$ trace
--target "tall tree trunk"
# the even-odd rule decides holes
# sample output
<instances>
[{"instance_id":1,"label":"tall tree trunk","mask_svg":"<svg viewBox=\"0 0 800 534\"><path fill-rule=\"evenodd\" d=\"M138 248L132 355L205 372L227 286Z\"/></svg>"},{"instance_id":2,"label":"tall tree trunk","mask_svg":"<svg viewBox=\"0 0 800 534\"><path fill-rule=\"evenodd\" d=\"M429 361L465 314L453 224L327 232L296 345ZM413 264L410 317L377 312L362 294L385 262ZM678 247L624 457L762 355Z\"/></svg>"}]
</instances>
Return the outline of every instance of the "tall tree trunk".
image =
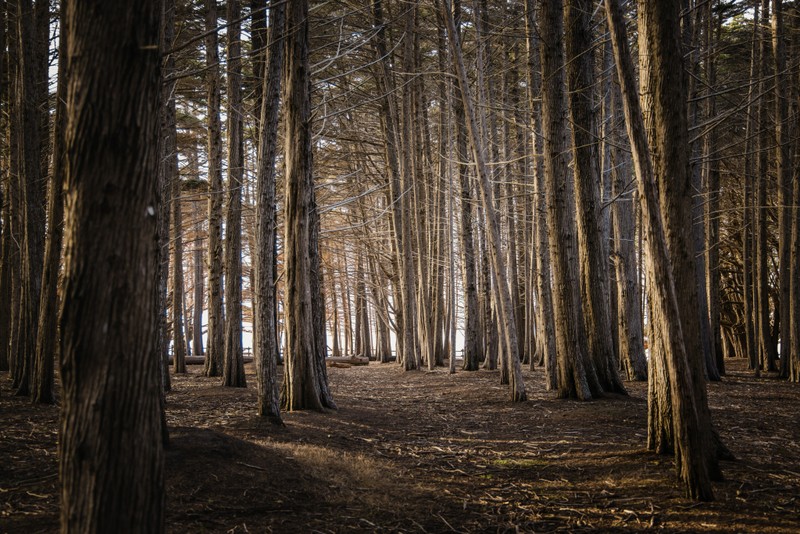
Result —
<instances>
[{"instance_id":1,"label":"tall tree trunk","mask_svg":"<svg viewBox=\"0 0 800 534\"><path fill-rule=\"evenodd\" d=\"M713 127L707 132L704 145L705 157L705 189L709 193L705 205L706 233L706 281L711 333L717 370L720 375L725 375L725 366L720 323L720 239L720 168L718 154L718 136L717 129ZM705 44L707 90L705 115L709 120L717 116L716 99L716 43L719 39L718 35L722 25L722 16L714 16L715 2L707 2L706 7L706 21Z\"/></svg>"},{"instance_id":2,"label":"tall tree trunk","mask_svg":"<svg viewBox=\"0 0 800 534\"><path fill-rule=\"evenodd\" d=\"M528 95L533 133L532 151L534 155L533 168L534 183L533 226L531 253L533 256L531 269L535 271L535 282L537 293L536 329L537 333L537 359L541 360L545 369L545 384L547 391L557 388L557 367L556 344L551 281L549 234L547 230L547 207L546 189L544 185L544 171L541 157L536 155L543 153L543 139L540 98L542 85L539 67L541 61L540 46L536 24L536 12L533 0L526 0L525 5L527 53L528 57Z\"/></svg>"},{"instance_id":3,"label":"tall tree trunk","mask_svg":"<svg viewBox=\"0 0 800 534\"><path fill-rule=\"evenodd\" d=\"M255 292L258 296L254 313L256 317L255 326L257 330L255 353L259 402L259 415L269 418L275 423L281 423L279 390L277 374L278 352L275 317L277 303L273 267L276 237L276 219L275 164L277 149L277 135L284 47L285 4L278 0L271 0L268 66L264 71L263 98L260 111L261 119L261 132L258 146L256 200L257 204L257 223L256 256L257 262Z\"/></svg>"},{"instance_id":4,"label":"tall tree trunk","mask_svg":"<svg viewBox=\"0 0 800 534\"><path fill-rule=\"evenodd\" d=\"M221 222L222 218L223 189L221 163L222 159L220 109L221 105L217 23L217 0L205 0L206 34L205 42L206 64L207 120L208 142L208 180L209 186L208 215L209 219L208 242L208 265L209 275L207 353L204 366L204 375L209 376L221 376L224 350L224 327L222 281L222 269L223 263Z\"/></svg>"},{"instance_id":5,"label":"tall tree trunk","mask_svg":"<svg viewBox=\"0 0 800 534\"><path fill-rule=\"evenodd\" d=\"M318 340L313 303L313 289L312 277L319 277L320 273L315 271L311 256L316 255L313 225L318 224L314 211L312 146L310 91L311 87L308 59L309 47L308 0L298 0L287 5L285 31L286 35L283 76L283 100L285 108L285 205L286 232L285 241L286 305L286 347L284 379L281 395L283 408L290 411L304 409L322 410L325 406L317 355L325 349L317 346Z\"/></svg>"},{"instance_id":6,"label":"tall tree trunk","mask_svg":"<svg viewBox=\"0 0 800 534\"><path fill-rule=\"evenodd\" d=\"M687 354L674 275L657 197L656 176L686 176L685 143L679 142L686 139L685 102L682 97L682 84L657 84L669 73L681 72L681 56L678 38L678 5L638 3L639 12L645 23L640 30L646 32L647 51L653 59L652 72L654 86L663 89L665 94L654 94L655 114L660 119L657 137L660 157L655 163L650 160L645 125L637 91L622 11L617 0L605 0L605 8L622 92L627 131L631 144L634 166L637 176L648 247L647 262L648 278L653 297L650 301L654 328L658 329L664 351L651 347L651 361L659 360L666 376L650 374L649 402L669 406L671 410L652 416L649 432L657 431L667 425L672 429L678 475L688 496L702 500L713 499L708 467L713 451L705 439L702 424L707 423L698 416L697 404L705 399L696 399ZM658 420L670 414L672 421Z\"/></svg>"},{"instance_id":7,"label":"tall tree trunk","mask_svg":"<svg viewBox=\"0 0 800 534\"><path fill-rule=\"evenodd\" d=\"M781 365L781 377L788 377L788 363L791 358L790 294L792 273L791 266L792 214L793 197L792 184L792 165L790 155L789 94L789 75L787 70L786 37L784 27L784 13L783 0L773 0L772 29L773 52L775 64L775 110L776 170L778 189L779 299L778 311L775 321L780 325Z\"/></svg>"},{"instance_id":8,"label":"tall tree trunk","mask_svg":"<svg viewBox=\"0 0 800 534\"><path fill-rule=\"evenodd\" d=\"M54 402L54 371L59 335L57 328L58 302L58 286L61 257L63 218L63 201L64 162L63 158L66 111L66 90L68 81L67 48L68 33L65 29L66 19L66 10L62 8L59 17L60 28L58 81L56 97L56 114L53 132L53 164L49 182L47 239L45 253L43 280L40 304L39 324L33 385L33 401L50 404Z\"/></svg>"},{"instance_id":9,"label":"tall tree trunk","mask_svg":"<svg viewBox=\"0 0 800 534\"><path fill-rule=\"evenodd\" d=\"M42 80L38 78L41 47L36 29L34 7L30 0L20 0L17 4L17 25L19 49L20 76L17 88L17 109L22 113L19 160L19 175L22 204L22 288L20 333L18 353L18 395L28 395L30 391L36 350L44 254L45 222L45 191L42 170L41 122L40 111L42 105L40 88Z\"/></svg>"},{"instance_id":10,"label":"tall tree trunk","mask_svg":"<svg viewBox=\"0 0 800 534\"><path fill-rule=\"evenodd\" d=\"M568 177L566 157L567 143L567 120L564 77L563 24L563 6L561 0L547 0L540 4L540 21L542 76L544 81L542 103L545 174L548 209L547 217L550 234L553 238L550 243L550 255L553 272L555 329L557 342L558 392L560 397L574 397L585 400L603 392L589 358L584 318L582 311L578 268L577 241L574 216L575 207L572 184Z\"/></svg>"},{"instance_id":11,"label":"tall tree trunk","mask_svg":"<svg viewBox=\"0 0 800 534\"><path fill-rule=\"evenodd\" d=\"M567 0L565 12L566 36L566 63L569 109L572 126L573 158L581 280L582 296L589 352L602 390L626 394L618 374L613 342L611 318L609 312L610 296L608 264L608 258L600 228L599 156L594 99L594 59L591 26L592 0Z\"/></svg>"},{"instance_id":12,"label":"tall tree trunk","mask_svg":"<svg viewBox=\"0 0 800 534\"><path fill-rule=\"evenodd\" d=\"M160 71L159 34L161 3L151 0L122 4L93 0L77 0L66 3L70 58L65 141L66 183L64 295L60 313L63 399L59 452L61 484L61 532L103 532L130 531L155 533L164 532L164 487L158 344L158 241L157 234ZM113 145L127 150L108 150Z\"/></svg>"},{"instance_id":13,"label":"tall tree trunk","mask_svg":"<svg viewBox=\"0 0 800 534\"><path fill-rule=\"evenodd\" d=\"M203 254L202 241L200 237L200 227L198 222L196 229L195 247L193 251L193 265L194 269L193 288L192 341L192 351L195 356L202 356L205 354L202 335L203 314L204 283ZM195 217L200 218L195 208Z\"/></svg>"},{"instance_id":14,"label":"tall tree trunk","mask_svg":"<svg viewBox=\"0 0 800 534\"><path fill-rule=\"evenodd\" d=\"M240 0L229 0L227 7L227 17L229 22L227 50L228 54L228 176L225 245L225 335L222 385L230 387L246 387L243 357L242 334L242 196L244 165L243 136L242 76Z\"/></svg>"}]
</instances>

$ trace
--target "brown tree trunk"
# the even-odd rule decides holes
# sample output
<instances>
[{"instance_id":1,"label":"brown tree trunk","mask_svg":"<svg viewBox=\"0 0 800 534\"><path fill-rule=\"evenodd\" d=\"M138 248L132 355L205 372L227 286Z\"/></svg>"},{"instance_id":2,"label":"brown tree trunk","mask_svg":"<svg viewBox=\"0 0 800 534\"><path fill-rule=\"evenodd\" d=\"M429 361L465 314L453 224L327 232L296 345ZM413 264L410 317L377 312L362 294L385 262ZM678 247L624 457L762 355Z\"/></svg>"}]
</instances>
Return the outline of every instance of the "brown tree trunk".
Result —
<instances>
[{"instance_id":1,"label":"brown tree trunk","mask_svg":"<svg viewBox=\"0 0 800 534\"><path fill-rule=\"evenodd\" d=\"M284 47L285 4L277 0L271 0L268 67L264 70L263 97L260 111L261 132L258 146L256 200L257 204L257 223L256 254L257 262L255 292L258 296L254 313L257 318L254 326L257 330L255 353L259 402L259 415L269 418L275 423L281 423L279 389L277 375L278 348L275 322L276 296L273 268L276 236L276 219L275 164L277 149L277 135Z\"/></svg>"},{"instance_id":2,"label":"brown tree trunk","mask_svg":"<svg viewBox=\"0 0 800 534\"><path fill-rule=\"evenodd\" d=\"M317 346L318 341L313 303L312 277L321 275L313 271L311 247L316 245L311 226L319 221L314 219L313 175L310 93L310 78L308 60L308 0L298 0L287 5L285 54L283 74L283 100L285 108L285 212L286 224L285 251L286 295L285 299L286 325L286 347L283 388L281 392L282 408L291 411L305 409L322 410L325 406L320 380L317 354L325 348Z\"/></svg>"},{"instance_id":3,"label":"brown tree trunk","mask_svg":"<svg viewBox=\"0 0 800 534\"><path fill-rule=\"evenodd\" d=\"M225 245L225 335L222 385L230 387L246 387L243 358L242 335L242 196L244 169L243 135L242 76L240 0L230 0L227 5L228 31L228 77L228 176Z\"/></svg>"},{"instance_id":4,"label":"brown tree trunk","mask_svg":"<svg viewBox=\"0 0 800 534\"><path fill-rule=\"evenodd\" d=\"M19 160L19 175L22 206L22 274L19 345L17 349L18 365L17 395L30 395L36 349L43 268L45 228L45 191L42 170L42 129L40 113L42 80L38 78L41 47L36 29L34 8L30 0L20 0L17 4L17 25L20 67L17 89L17 108L21 113Z\"/></svg>"},{"instance_id":5,"label":"brown tree trunk","mask_svg":"<svg viewBox=\"0 0 800 534\"><path fill-rule=\"evenodd\" d=\"M594 99L594 59L591 26L592 0L567 0L565 12L566 36L566 67L569 108L572 125L573 159L581 281L583 307L589 352L594 369L603 391L626 393L618 375L613 341L610 309L608 258L600 228L599 156Z\"/></svg>"},{"instance_id":6,"label":"brown tree trunk","mask_svg":"<svg viewBox=\"0 0 800 534\"><path fill-rule=\"evenodd\" d=\"M604 0L623 98L626 121L642 203L643 220L648 239L647 269L649 282L653 296L651 300L652 319L664 348L652 346L651 362L659 362L655 369L665 369L664 375L650 372L649 401L662 406L669 405L672 421L663 421L664 412L651 416L650 433L669 426L674 433L674 445L679 477L688 496L702 500L713 499L708 467L713 452L701 425L708 423L698 416L698 403L704 402L706 398L696 399L684 336L674 276L657 198L655 177L676 176L686 178L686 121L683 85L662 83L670 73L682 72L679 36L678 5L638 3L648 53L652 59L653 86L662 90L653 94L656 129L657 150L660 156L655 163L650 160L644 121L637 92L622 12L617 0Z\"/></svg>"},{"instance_id":7,"label":"brown tree trunk","mask_svg":"<svg viewBox=\"0 0 800 534\"><path fill-rule=\"evenodd\" d=\"M581 303L577 243L574 215L573 185L568 177L566 157L567 143L567 120L564 77L563 26L563 6L561 0L547 0L540 3L540 47L543 84L542 99L545 175L548 209L547 217L550 234L550 255L553 274L558 389L559 397L574 397L586 400L603 393L589 358L584 319Z\"/></svg>"},{"instance_id":8,"label":"brown tree trunk","mask_svg":"<svg viewBox=\"0 0 800 534\"><path fill-rule=\"evenodd\" d=\"M61 485L61 532L86 533L128 531L156 533L164 531L164 490L159 368L157 345L158 297L157 183L160 81L159 29L161 2L146 0L122 5L93 0L77 0L66 3L68 40L70 44L70 84L67 97L65 241L64 296L60 314L63 403L59 450ZM108 150L113 146L126 146L127 150Z\"/></svg>"},{"instance_id":9,"label":"brown tree trunk","mask_svg":"<svg viewBox=\"0 0 800 534\"><path fill-rule=\"evenodd\" d=\"M61 30L59 42L59 70L56 100L56 114L53 135L53 163L49 182L47 239L45 253L43 280L40 304L39 325L33 381L33 402L50 404L54 402L54 369L57 352L59 334L57 328L58 302L58 285L61 260L62 234L63 225L64 137L66 114L66 90L68 81L67 50L68 33L64 28L66 21L66 10L62 9L59 16Z\"/></svg>"}]
</instances>

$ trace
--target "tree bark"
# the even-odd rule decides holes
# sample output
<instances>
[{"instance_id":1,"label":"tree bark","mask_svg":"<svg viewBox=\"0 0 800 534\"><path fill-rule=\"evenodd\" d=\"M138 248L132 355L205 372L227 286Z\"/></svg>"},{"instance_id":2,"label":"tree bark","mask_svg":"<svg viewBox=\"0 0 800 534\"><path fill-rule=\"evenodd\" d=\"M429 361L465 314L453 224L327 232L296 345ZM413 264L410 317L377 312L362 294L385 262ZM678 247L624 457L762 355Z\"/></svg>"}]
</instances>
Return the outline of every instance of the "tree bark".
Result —
<instances>
[{"instance_id":1,"label":"tree bark","mask_svg":"<svg viewBox=\"0 0 800 534\"><path fill-rule=\"evenodd\" d=\"M308 0L298 0L287 5L285 30L286 35L283 76L283 100L285 108L285 217L286 221L285 252L286 294L285 298L286 328L286 348L283 386L281 394L283 408L290 411L305 409L321 410L325 407L317 356L325 347L318 347L317 325L314 314L312 278L321 274L314 271L311 255L317 253L310 248L316 246L312 226L319 223L314 217L313 174L310 93L311 86L308 59Z\"/></svg>"},{"instance_id":2,"label":"tree bark","mask_svg":"<svg viewBox=\"0 0 800 534\"><path fill-rule=\"evenodd\" d=\"M257 343L255 349L259 403L259 415L268 418L277 424L281 423L279 389L277 375L278 348L275 322L276 294L273 267L276 236L275 179L275 164L277 149L277 134L284 48L285 4L277 0L271 0L268 65L264 72L262 105L260 111L262 127L258 146L256 195L257 201L257 246L256 293L258 297L256 304L256 315Z\"/></svg>"},{"instance_id":3,"label":"tree bark","mask_svg":"<svg viewBox=\"0 0 800 534\"><path fill-rule=\"evenodd\" d=\"M158 293L157 183L160 81L159 30L161 3L151 0L121 4L92 0L76 0L66 4L70 66L65 140L66 182L64 296L60 313L63 402L59 450L61 485L61 532L91 533L125 531L156 533L164 531L164 490L159 368L157 345Z\"/></svg>"},{"instance_id":4,"label":"tree bark","mask_svg":"<svg viewBox=\"0 0 800 534\"><path fill-rule=\"evenodd\" d=\"M61 258L63 220L64 142L64 134L66 115L66 90L68 82L67 47L68 31L64 29L66 22L66 10L62 9L59 16L60 27L58 80L57 84L55 124L53 132L53 162L49 185L48 208L48 224L44 263L43 282L40 304L38 335L34 368L33 395L34 402L49 404L54 403L54 369L57 353L59 334L57 329L58 309L58 287Z\"/></svg>"},{"instance_id":5,"label":"tree bark","mask_svg":"<svg viewBox=\"0 0 800 534\"><path fill-rule=\"evenodd\" d=\"M209 219L208 242L208 318L207 351L204 367L204 374L209 377L221 375L224 350L224 327L222 281L222 269L223 263L221 222L222 216L223 189L221 163L222 158L220 109L221 105L217 24L217 0L205 0L207 35L205 39L206 66L207 118L208 144L208 180L209 186L208 215Z\"/></svg>"},{"instance_id":6,"label":"tree bark","mask_svg":"<svg viewBox=\"0 0 800 534\"><path fill-rule=\"evenodd\" d=\"M229 0L227 5L228 31L228 77L228 176L225 245L225 335L222 385L229 387L246 387L243 357L242 334L242 195L244 166L243 133L242 78L240 0Z\"/></svg>"},{"instance_id":7,"label":"tree bark","mask_svg":"<svg viewBox=\"0 0 800 534\"><path fill-rule=\"evenodd\" d=\"M567 0L565 12L566 36L566 63L568 98L571 123L573 159L581 281L583 307L590 358L603 391L626 393L618 375L613 341L610 309L608 258L600 229L599 153L598 148L594 98L594 59L591 26L591 15L593 8L591 0Z\"/></svg>"},{"instance_id":8,"label":"tree bark","mask_svg":"<svg viewBox=\"0 0 800 534\"><path fill-rule=\"evenodd\" d=\"M639 2L639 12L645 22L642 28L648 45L647 52L653 59L651 74L654 87L663 89L663 94L653 93L654 113L658 126L656 137L660 156L655 163L650 160L645 125L634 79L634 70L629 51L624 18L618 0L605 0L606 13L622 92L627 131L631 144L635 171L637 176L648 247L647 261L648 281L654 297L650 300L654 327L659 330L659 339L663 344L664 351L651 349L651 361L662 362L658 367L665 370L665 376L650 374L649 401L671 406L672 422L654 420L648 432L656 432L668 425L672 427L678 475L688 496L700 500L713 499L708 467L713 451L705 439L700 425L704 423L699 416L683 332L678 296L675 289L675 280L657 198L656 176L686 176L685 154L686 122L682 85L658 84L670 73L681 72L681 56L678 38L678 6L671 4L650 4Z\"/></svg>"}]
</instances>

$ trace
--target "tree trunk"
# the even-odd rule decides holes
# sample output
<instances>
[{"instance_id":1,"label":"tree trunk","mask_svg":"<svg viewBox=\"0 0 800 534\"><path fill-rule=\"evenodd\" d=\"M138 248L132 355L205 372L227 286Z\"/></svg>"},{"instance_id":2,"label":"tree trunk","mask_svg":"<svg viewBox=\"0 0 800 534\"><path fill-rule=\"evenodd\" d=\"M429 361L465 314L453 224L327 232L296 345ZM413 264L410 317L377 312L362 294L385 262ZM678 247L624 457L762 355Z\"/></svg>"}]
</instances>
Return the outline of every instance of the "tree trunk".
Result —
<instances>
[{"instance_id":1,"label":"tree trunk","mask_svg":"<svg viewBox=\"0 0 800 534\"><path fill-rule=\"evenodd\" d=\"M256 254L257 262L255 291L258 296L254 313L257 318L254 325L257 330L255 356L259 402L258 414L278 424L282 422L280 414L280 401L277 374L278 348L275 322L276 296L273 268L276 234L275 164L277 149L277 134L284 48L284 30L285 6L283 2L271 0L268 66L264 71L263 98L260 111L261 132L258 145L256 197L257 205L257 225Z\"/></svg>"},{"instance_id":2,"label":"tree trunk","mask_svg":"<svg viewBox=\"0 0 800 534\"><path fill-rule=\"evenodd\" d=\"M205 0L206 34L205 42L206 64L207 119L208 141L208 215L209 219L208 242L208 265L209 275L207 353L204 366L204 374L209 377L221 375L224 350L224 326L222 284L222 268L223 264L221 223L222 217L223 189L221 163L222 158L220 109L221 105L217 24L217 0Z\"/></svg>"},{"instance_id":3,"label":"tree trunk","mask_svg":"<svg viewBox=\"0 0 800 534\"><path fill-rule=\"evenodd\" d=\"M789 77L787 69L783 0L773 0L772 25L772 36L775 65L775 132L776 148L775 156L778 187L779 259L779 309L775 321L780 325L781 365L781 377L787 377L792 345L790 317L791 261L792 217L793 194L792 189L792 166L790 154L789 95Z\"/></svg>"},{"instance_id":4,"label":"tree trunk","mask_svg":"<svg viewBox=\"0 0 800 534\"><path fill-rule=\"evenodd\" d=\"M66 181L64 296L60 314L63 399L59 452L61 483L61 532L88 533L126 531L157 533L164 531L164 481L157 329L158 295L157 183L160 81L159 29L161 2L146 0L122 5L92 0L76 0L65 4L70 57L65 143ZM126 146L123 151L108 148Z\"/></svg>"},{"instance_id":5,"label":"tree trunk","mask_svg":"<svg viewBox=\"0 0 800 534\"><path fill-rule=\"evenodd\" d=\"M19 175L22 204L22 290L19 345L17 349L18 365L17 395L26 395L30 393L36 350L43 268L45 228L45 190L43 186L41 141L42 131L40 120L40 85L42 80L38 79L41 48L36 30L34 8L29 0L20 0L17 5L17 22L19 50L19 81L17 87L17 108L22 114L19 159Z\"/></svg>"},{"instance_id":6,"label":"tree trunk","mask_svg":"<svg viewBox=\"0 0 800 534\"><path fill-rule=\"evenodd\" d=\"M647 234L648 251L647 258L648 282L652 290L651 306L654 329L658 329L664 351L654 345L651 350L651 362L658 362L656 369L665 369L665 375L650 373L648 402L670 407L671 421L663 421L664 411L650 418L649 433L667 427L672 428L678 474L687 495L700 500L713 499L708 466L713 453L701 427L705 422L698 415L697 404L706 398L696 399L683 333L679 302L675 288L675 280L658 203L655 176L686 176L685 152L686 122L683 83L658 85L669 73L682 72L680 45L678 41L678 5L638 3L648 55L652 58L653 86L663 90L663 94L654 94L654 113L657 118L657 146L660 157L655 163L650 160L644 120L639 102L622 11L617 0L605 0L606 13L617 65L617 71L621 87L626 121L642 203L643 220Z\"/></svg>"},{"instance_id":7,"label":"tree trunk","mask_svg":"<svg viewBox=\"0 0 800 534\"><path fill-rule=\"evenodd\" d=\"M228 29L228 78L228 198L226 216L225 251L225 342L222 385L230 387L246 387L244 368L242 342L242 195L244 166L243 135L242 78L240 0L229 0L227 7L227 18L230 23Z\"/></svg>"},{"instance_id":8,"label":"tree trunk","mask_svg":"<svg viewBox=\"0 0 800 534\"><path fill-rule=\"evenodd\" d=\"M592 0L567 0L565 12L566 36L566 67L569 108L572 125L573 159L581 281L583 307L589 352L594 369L603 391L626 393L618 375L613 341L610 309L608 258L600 228L599 153L598 148L594 98L594 59L591 26Z\"/></svg>"},{"instance_id":9,"label":"tree trunk","mask_svg":"<svg viewBox=\"0 0 800 534\"><path fill-rule=\"evenodd\" d=\"M286 344L284 379L281 395L283 408L290 411L305 409L322 410L325 406L319 377L318 354L325 348L317 346L318 341L313 304L312 277L321 275L313 271L311 246L316 245L311 226L319 221L314 219L313 176L310 94L310 77L308 61L308 0L298 0L287 5L286 35L283 76L283 100L285 108L285 217L286 223L285 252L286 294L285 298Z\"/></svg>"},{"instance_id":10,"label":"tree trunk","mask_svg":"<svg viewBox=\"0 0 800 534\"><path fill-rule=\"evenodd\" d=\"M61 9L59 20L61 27L59 43L59 71L56 99L56 114L53 135L53 163L49 182L47 239L45 253L43 280L40 304L39 327L34 368L33 397L34 402L50 404L54 403L54 363L56 359L59 335L57 328L59 271L61 263L62 231L63 225L64 137L66 114L66 90L68 81L67 50L68 33L64 28L66 22L65 9Z\"/></svg>"},{"instance_id":11,"label":"tree trunk","mask_svg":"<svg viewBox=\"0 0 800 534\"><path fill-rule=\"evenodd\" d=\"M581 303L576 234L574 215L573 187L568 177L566 157L567 143L567 124L564 77L563 26L563 8L561 0L547 0L540 4L540 20L542 76L544 81L542 105L544 147L545 179L548 208L547 219L550 233L553 238L550 243L550 255L553 272L558 389L559 397L573 397L586 400L603 393L587 353L587 341Z\"/></svg>"}]
</instances>

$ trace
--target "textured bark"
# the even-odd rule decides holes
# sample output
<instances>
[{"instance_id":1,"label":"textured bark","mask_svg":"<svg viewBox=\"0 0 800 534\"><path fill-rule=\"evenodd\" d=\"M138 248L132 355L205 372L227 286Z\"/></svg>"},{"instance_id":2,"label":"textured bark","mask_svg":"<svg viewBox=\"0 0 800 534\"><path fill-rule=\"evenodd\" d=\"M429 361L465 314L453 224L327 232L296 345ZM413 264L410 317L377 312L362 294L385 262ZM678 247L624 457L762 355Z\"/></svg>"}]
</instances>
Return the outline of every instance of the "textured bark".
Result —
<instances>
[{"instance_id":1,"label":"textured bark","mask_svg":"<svg viewBox=\"0 0 800 534\"><path fill-rule=\"evenodd\" d=\"M34 365L32 399L36 402L51 404L54 400L53 388L54 384L54 367L57 356L58 336L57 324L58 306L58 286L61 257L63 221L64 141L64 134L66 115L66 89L68 81L67 48L68 31L64 29L66 22L66 10L62 9L60 15L61 33L59 43L59 72L57 90L55 125L53 133L53 164L49 181L47 238L45 249L43 280L41 296L36 357Z\"/></svg>"},{"instance_id":2,"label":"textured bark","mask_svg":"<svg viewBox=\"0 0 800 534\"><path fill-rule=\"evenodd\" d=\"M505 259L501 249L499 224L494 207L494 200L485 159L485 152L480 139L478 126L473 108L473 102L462 54L458 33L456 32L449 0L443 0L443 16L447 25L449 41L455 70L458 78L462 102L464 106L467 129L470 137L473 158L476 168L482 204L487 220L487 231L493 270L498 277L506 273ZM523 380L514 312L509 287L504 283L498 283L496 287L496 298L498 302L500 323L505 340L505 348L508 352L511 400L516 402L526 400L527 396Z\"/></svg>"},{"instance_id":3,"label":"textured bark","mask_svg":"<svg viewBox=\"0 0 800 534\"><path fill-rule=\"evenodd\" d=\"M745 334L745 352L748 359L748 366L757 376L761 373L758 359L755 320L755 286L754 249L755 215L753 209L753 201L755 176L753 163L755 119L755 92L758 86L751 82L748 94L748 101L745 132L746 136L743 184L742 258L743 284L743 306ZM759 60L759 50L757 37L759 30L759 7L757 3L754 7L750 73L750 79L755 81Z\"/></svg>"},{"instance_id":4,"label":"textured bark","mask_svg":"<svg viewBox=\"0 0 800 534\"><path fill-rule=\"evenodd\" d=\"M208 146L208 177L209 189L208 212L209 223L208 238L208 317L207 354L204 365L204 374L209 377L221 375L224 350L224 327L222 281L222 266L223 262L221 221L222 217L223 189L221 163L222 159L220 107L221 107L219 63L217 25L217 2L213 0L205 0L207 35L205 39L206 69L207 116Z\"/></svg>"},{"instance_id":5,"label":"textured bark","mask_svg":"<svg viewBox=\"0 0 800 534\"><path fill-rule=\"evenodd\" d=\"M275 321L276 295L273 268L276 235L275 162L277 150L277 134L281 85L281 75L283 63L285 5L277 0L271 1L268 68L264 70L263 89L263 98L260 111L261 132L258 147L256 196L257 206L257 219L256 252L257 262L255 290L258 297L256 304L257 319L255 326L257 330L255 353L257 379L259 415L269 418L276 423L281 423L279 389L277 375L278 347Z\"/></svg>"},{"instance_id":6,"label":"textured bark","mask_svg":"<svg viewBox=\"0 0 800 534\"><path fill-rule=\"evenodd\" d=\"M653 115L656 119L655 141L658 158L654 162L650 160L645 125L637 92L622 12L617 0L604 0L622 93L627 129L637 176L648 247L647 262L648 280L652 293L651 305L653 325L658 331L657 339L663 346L653 346L648 397L650 402L662 407L670 405L672 421L663 421L664 412L656 413L649 409L649 434L669 427L674 434L674 445L678 475L688 496L702 500L713 499L708 466L713 452L706 438L711 430L700 426L705 423L698 414L698 404L706 398L696 399L686 345L674 274L667 246L667 240L658 203L656 177L662 181L667 176L687 178L686 153L686 121L682 82L666 83L670 73L681 72L678 5L638 3L647 55L653 59L647 72L651 77L653 92Z\"/></svg>"},{"instance_id":7,"label":"textured bark","mask_svg":"<svg viewBox=\"0 0 800 534\"><path fill-rule=\"evenodd\" d=\"M308 60L308 0L299 0L288 5L285 24L286 35L283 76L283 100L285 108L285 215L286 219L285 246L286 283L285 287L286 345L284 380L281 395L283 408L290 411L305 409L321 410L325 407L317 354L325 348L317 346L318 341L314 311L312 277L321 275L313 270L311 245L316 245L311 226L318 222L312 213L315 209L313 193L313 168L311 140L310 78Z\"/></svg>"},{"instance_id":8,"label":"textured bark","mask_svg":"<svg viewBox=\"0 0 800 534\"><path fill-rule=\"evenodd\" d=\"M599 157L594 98L594 59L591 26L592 0L567 0L565 12L566 36L566 67L569 108L571 121L573 159L582 296L589 353L602 390L620 393L626 393L618 375L613 341L610 308L608 257L600 227Z\"/></svg>"},{"instance_id":9,"label":"textured bark","mask_svg":"<svg viewBox=\"0 0 800 534\"><path fill-rule=\"evenodd\" d=\"M791 266L792 213L793 202L792 179L792 165L790 155L789 92L789 77L787 69L786 37L784 26L784 13L783 0L773 0L772 23L772 39L775 70L775 164L778 186L778 209L779 285L778 312L775 320L779 325L781 348L781 377L788 376L792 348L790 316L790 295L792 271Z\"/></svg>"},{"instance_id":10,"label":"textured bark","mask_svg":"<svg viewBox=\"0 0 800 534\"><path fill-rule=\"evenodd\" d=\"M19 50L19 80L16 93L17 109L22 114L19 143L19 175L22 204L22 275L19 344L17 348L18 367L17 372L17 395L30 395L36 349L44 254L45 222L45 195L42 168L42 129L40 113L41 105L41 78L39 78L41 46L38 42L39 36L36 31L34 8L30 0L20 0L17 4L17 23Z\"/></svg>"},{"instance_id":11,"label":"textured bark","mask_svg":"<svg viewBox=\"0 0 800 534\"><path fill-rule=\"evenodd\" d=\"M66 4L70 65L67 105L65 209L65 268L64 297L61 309L63 407L59 449L61 488L61 532L91 533L122 531L156 533L164 531L163 445L161 432L159 363L157 346L158 296L157 179L160 78L159 29L161 3L150 0L121 4L92 0L76 0ZM123 152L112 147L128 146Z\"/></svg>"},{"instance_id":12,"label":"textured bark","mask_svg":"<svg viewBox=\"0 0 800 534\"><path fill-rule=\"evenodd\" d=\"M547 0L539 4L541 42L540 47L543 85L542 100L545 176L548 209L547 218L550 235L550 254L552 270L557 363L557 389L560 397L575 397L586 401L603 392L588 356L584 317L582 312L578 266L577 238L574 215L573 183L568 178L566 157L567 145L567 116L564 78L563 23L563 5L561 0Z\"/></svg>"},{"instance_id":13,"label":"textured bark","mask_svg":"<svg viewBox=\"0 0 800 534\"><path fill-rule=\"evenodd\" d=\"M227 5L227 19L232 22L228 27L228 56L228 103L227 124L228 146L228 176L225 245L225 334L222 385L230 387L246 387L243 357L242 334L242 196L244 165L243 134L242 78L240 0L230 0Z\"/></svg>"},{"instance_id":14,"label":"textured bark","mask_svg":"<svg viewBox=\"0 0 800 534\"><path fill-rule=\"evenodd\" d=\"M537 300L536 323L537 339L537 355L530 361L539 360L544 365L546 390L554 390L557 386L557 366L555 328L553 317L549 234L547 230L546 191L544 185L544 171L541 157L535 155L533 164L534 200L532 208L533 225L531 253L531 268L534 272ZM532 152L537 155L543 153L543 137L541 115L541 106L538 101L541 94L541 77L539 72L540 54L534 0L526 0L525 5L527 53L528 57L528 96L532 117L533 135Z\"/></svg>"},{"instance_id":15,"label":"textured bark","mask_svg":"<svg viewBox=\"0 0 800 534\"><path fill-rule=\"evenodd\" d=\"M718 143L718 133L716 128L712 128L706 133L704 146L705 156L705 186L708 196L705 205L706 235L706 280L711 338L716 360L716 369L720 375L725 375L725 361L722 343L720 316L721 297L720 292L720 245L719 241L720 231L720 164L717 157ZM708 2L706 6L705 52L707 65L706 70L707 88L705 117L711 119L717 116L716 97L716 45L722 25L721 16L714 17L714 2Z\"/></svg>"}]
</instances>

